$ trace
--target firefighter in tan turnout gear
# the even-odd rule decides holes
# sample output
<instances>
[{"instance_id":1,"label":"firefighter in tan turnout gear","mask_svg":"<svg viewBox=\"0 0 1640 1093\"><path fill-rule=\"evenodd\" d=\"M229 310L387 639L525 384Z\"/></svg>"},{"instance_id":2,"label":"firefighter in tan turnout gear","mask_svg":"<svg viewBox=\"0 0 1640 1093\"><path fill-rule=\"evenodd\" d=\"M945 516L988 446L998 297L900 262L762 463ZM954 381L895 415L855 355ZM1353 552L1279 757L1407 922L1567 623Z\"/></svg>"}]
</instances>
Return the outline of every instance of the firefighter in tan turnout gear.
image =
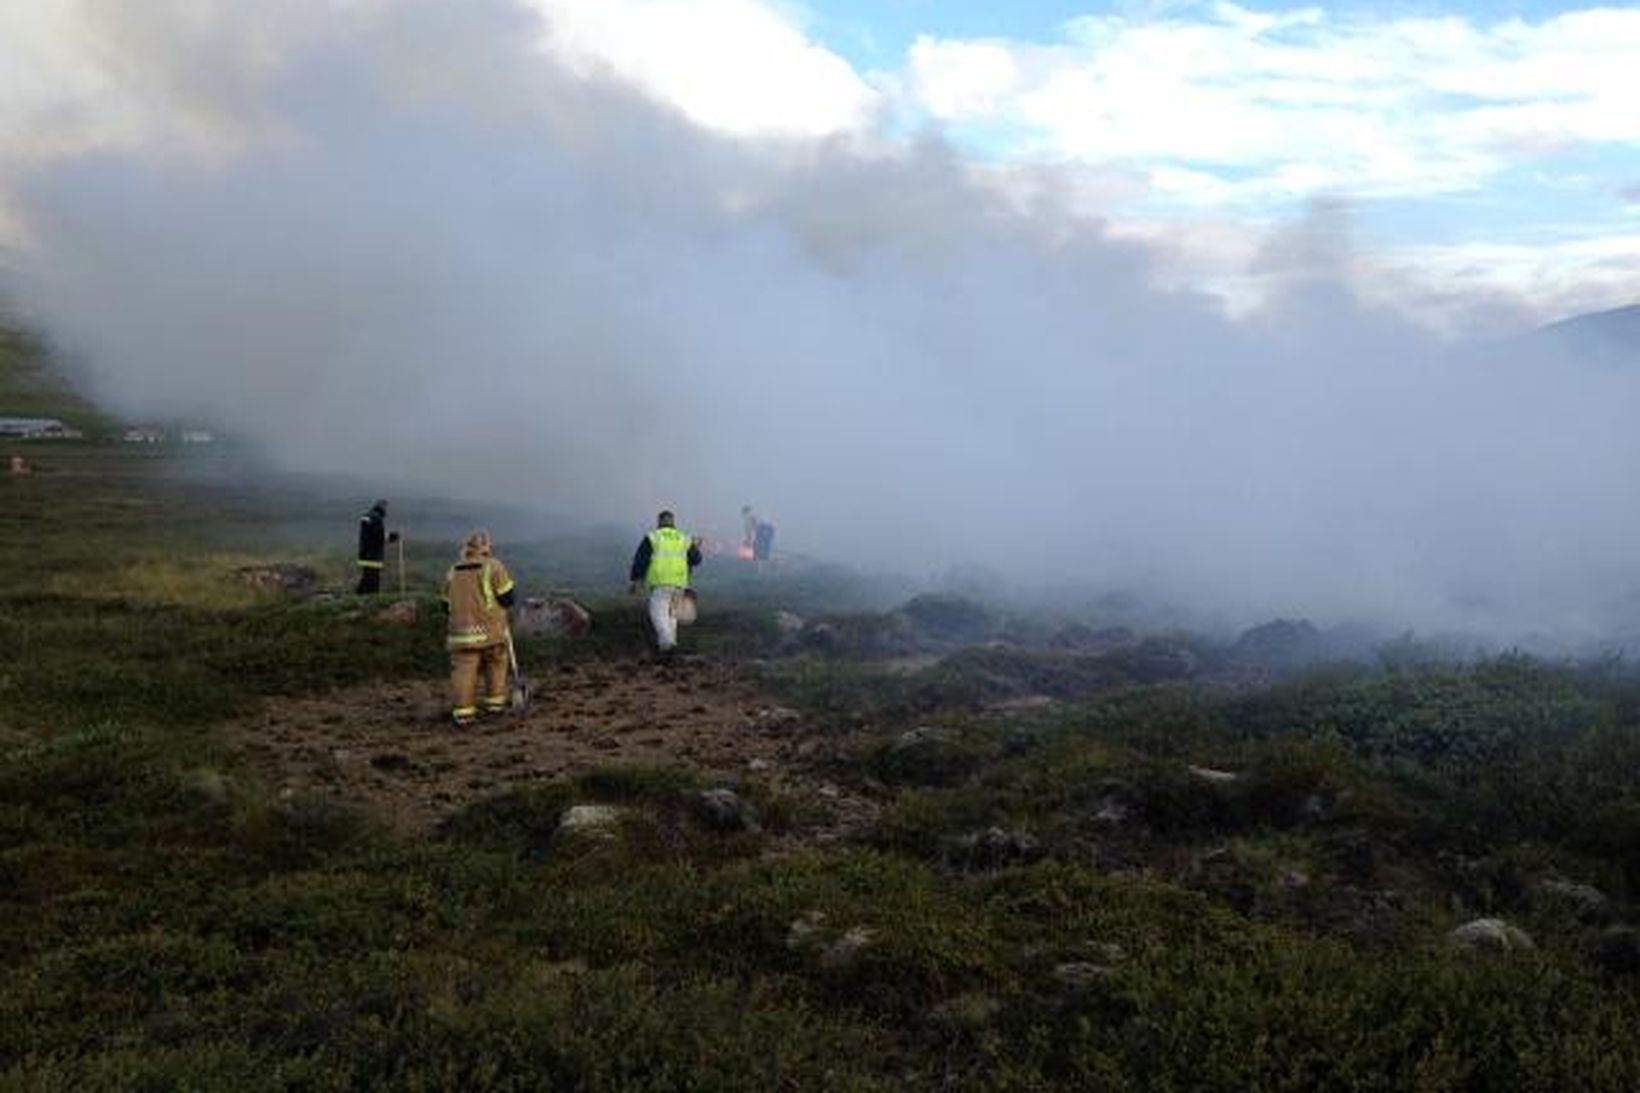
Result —
<instances>
[{"instance_id":1,"label":"firefighter in tan turnout gear","mask_svg":"<svg viewBox=\"0 0 1640 1093\"><path fill-rule=\"evenodd\" d=\"M448 647L451 656L452 718L457 727L469 725L480 715L505 712L508 704L508 608L514 603L514 582L503 563L492 556L490 535L484 531L475 531L465 540L459 560L448 572L444 598L448 613ZM481 700L476 697L481 679L485 687Z\"/></svg>"}]
</instances>

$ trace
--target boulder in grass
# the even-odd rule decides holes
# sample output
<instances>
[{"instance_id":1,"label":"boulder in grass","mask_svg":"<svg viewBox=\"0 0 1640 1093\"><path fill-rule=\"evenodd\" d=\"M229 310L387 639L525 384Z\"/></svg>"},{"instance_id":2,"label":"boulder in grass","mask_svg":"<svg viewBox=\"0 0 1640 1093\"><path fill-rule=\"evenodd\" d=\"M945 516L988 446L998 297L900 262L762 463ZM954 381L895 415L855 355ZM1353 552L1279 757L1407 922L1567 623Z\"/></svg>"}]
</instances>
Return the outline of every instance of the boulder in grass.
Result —
<instances>
[{"instance_id":1,"label":"boulder in grass","mask_svg":"<svg viewBox=\"0 0 1640 1093\"><path fill-rule=\"evenodd\" d=\"M1589 916L1599 915L1607 909L1608 899L1601 891L1593 886L1556 877L1540 880L1533 888L1533 894L1541 903L1568 908L1580 915Z\"/></svg>"},{"instance_id":2,"label":"boulder in grass","mask_svg":"<svg viewBox=\"0 0 1640 1093\"><path fill-rule=\"evenodd\" d=\"M1052 976L1055 982L1074 991L1086 991L1092 989L1110 974L1108 968L1096 963L1079 961L1060 963L1053 969Z\"/></svg>"},{"instance_id":3,"label":"boulder in grass","mask_svg":"<svg viewBox=\"0 0 1640 1093\"><path fill-rule=\"evenodd\" d=\"M1129 783L1118 779L1104 779L1096 785L1090 817L1094 824L1105 826L1115 826L1123 824L1140 811L1141 805L1140 793Z\"/></svg>"},{"instance_id":4,"label":"boulder in grass","mask_svg":"<svg viewBox=\"0 0 1640 1093\"><path fill-rule=\"evenodd\" d=\"M955 734L950 730L944 728L929 726L919 726L900 733L890 745L892 752L907 752L932 746L952 743L955 739Z\"/></svg>"},{"instance_id":5,"label":"boulder in grass","mask_svg":"<svg viewBox=\"0 0 1640 1093\"><path fill-rule=\"evenodd\" d=\"M755 807L733 790L725 787L703 790L696 798L696 810L702 821L709 826L719 831L743 831L757 834L761 828Z\"/></svg>"},{"instance_id":6,"label":"boulder in grass","mask_svg":"<svg viewBox=\"0 0 1640 1093\"><path fill-rule=\"evenodd\" d=\"M844 645L844 639L837 629L829 623L822 622L804 626L794 637L800 648L819 653L831 652L841 649Z\"/></svg>"},{"instance_id":7,"label":"boulder in grass","mask_svg":"<svg viewBox=\"0 0 1640 1093\"><path fill-rule=\"evenodd\" d=\"M958 732L934 726L922 726L900 734L872 756L875 776L891 782L930 785L951 784L973 772L987 755L984 748L962 739Z\"/></svg>"},{"instance_id":8,"label":"boulder in grass","mask_svg":"<svg viewBox=\"0 0 1640 1093\"><path fill-rule=\"evenodd\" d=\"M318 583L318 573L310 567L291 563L270 563L272 564L241 566L235 572L235 578L260 591L300 595L312 592Z\"/></svg>"},{"instance_id":9,"label":"boulder in grass","mask_svg":"<svg viewBox=\"0 0 1640 1093\"><path fill-rule=\"evenodd\" d=\"M822 968L835 969L846 967L853 963L860 953L873 945L877 939L876 932L869 927L856 926L849 929L821 952L819 961Z\"/></svg>"},{"instance_id":10,"label":"boulder in grass","mask_svg":"<svg viewBox=\"0 0 1640 1093\"><path fill-rule=\"evenodd\" d=\"M948 999L935 1006L929 1013L930 1019L937 1024L958 1029L974 1030L984 1028L1003 1012L1003 1003L995 997L983 993L971 992Z\"/></svg>"},{"instance_id":11,"label":"boulder in grass","mask_svg":"<svg viewBox=\"0 0 1640 1093\"><path fill-rule=\"evenodd\" d=\"M188 779L189 787L210 805L224 805L229 802L231 795L228 780L221 772L211 768L201 768L193 772Z\"/></svg>"},{"instance_id":12,"label":"boulder in grass","mask_svg":"<svg viewBox=\"0 0 1640 1093\"><path fill-rule=\"evenodd\" d=\"M379 621L401 625L408 625L416 622L420 614L420 607L414 600L402 600L394 603L378 613L376 617Z\"/></svg>"},{"instance_id":13,"label":"boulder in grass","mask_svg":"<svg viewBox=\"0 0 1640 1093\"><path fill-rule=\"evenodd\" d=\"M624 810L615 806L605 805L576 805L567 809L561 817L554 836L559 840L582 837L600 839L613 839Z\"/></svg>"},{"instance_id":14,"label":"boulder in grass","mask_svg":"<svg viewBox=\"0 0 1640 1093\"><path fill-rule=\"evenodd\" d=\"M877 933L872 928L858 925L839 933L829 924L825 912L810 909L791 923L785 942L787 948L816 956L821 967L834 970L850 966L859 954L877 942Z\"/></svg>"},{"instance_id":15,"label":"boulder in grass","mask_svg":"<svg viewBox=\"0 0 1640 1093\"><path fill-rule=\"evenodd\" d=\"M592 616L590 610L575 600L566 597L554 600L565 635L571 637L577 637L586 633L592 627Z\"/></svg>"},{"instance_id":16,"label":"boulder in grass","mask_svg":"<svg viewBox=\"0 0 1640 1093\"><path fill-rule=\"evenodd\" d=\"M516 610L511 624L513 633L520 636L577 637L587 632L592 624L592 615L583 605L567 597L537 598L526 598Z\"/></svg>"},{"instance_id":17,"label":"boulder in grass","mask_svg":"<svg viewBox=\"0 0 1640 1093\"><path fill-rule=\"evenodd\" d=\"M1231 651L1239 659L1279 669L1295 669L1315 662L1323 657L1325 652L1320 631L1308 620L1276 619L1247 630L1238 636Z\"/></svg>"},{"instance_id":18,"label":"boulder in grass","mask_svg":"<svg viewBox=\"0 0 1640 1093\"><path fill-rule=\"evenodd\" d=\"M900 608L900 612L924 635L949 641L970 642L982 640L996 628L997 620L990 610L977 602L960 595L947 593L930 593L916 596Z\"/></svg>"},{"instance_id":19,"label":"boulder in grass","mask_svg":"<svg viewBox=\"0 0 1640 1093\"><path fill-rule=\"evenodd\" d=\"M1447 939L1450 944L1464 951L1479 953L1499 953L1534 949L1535 945L1528 933L1500 919L1488 917L1477 919L1462 925L1449 932Z\"/></svg>"},{"instance_id":20,"label":"boulder in grass","mask_svg":"<svg viewBox=\"0 0 1640 1093\"><path fill-rule=\"evenodd\" d=\"M1021 830L1006 830L996 825L983 831L973 832L958 839L956 845L961 857L972 864L982 867L1000 867L1019 862L1035 860L1043 854L1040 842L1033 836Z\"/></svg>"},{"instance_id":21,"label":"boulder in grass","mask_svg":"<svg viewBox=\"0 0 1640 1093\"><path fill-rule=\"evenodd\" d=\"M822 945L827 918L826 913L816 910L808 910L801 915L790 924L785 945L792 950L815 948Z\"/></svg>"}]
</instances>

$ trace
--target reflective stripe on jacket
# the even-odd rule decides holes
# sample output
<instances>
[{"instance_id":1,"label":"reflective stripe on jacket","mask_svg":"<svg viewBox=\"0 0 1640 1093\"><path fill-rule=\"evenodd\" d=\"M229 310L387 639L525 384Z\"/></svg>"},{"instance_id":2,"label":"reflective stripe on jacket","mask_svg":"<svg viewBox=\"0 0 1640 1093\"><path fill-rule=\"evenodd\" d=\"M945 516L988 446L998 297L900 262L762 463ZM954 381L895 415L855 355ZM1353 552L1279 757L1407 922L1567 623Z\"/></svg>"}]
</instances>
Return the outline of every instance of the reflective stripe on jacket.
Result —
<instances>
[{"instance_id":1,"label":"reflective stripe on jacket","mask_svg":"<svg viewBox=\"0 0 1640 1093\"><path fill-rule=\"evenodd\" d=\"M447 646L452 650L481 648L504 642L508 636L506 610L497 600L513 589L514 582L501 562L492 558L461 561L451 568L447 576L445 599L449 607Z\"/></svg>"},{"instance_id":2,"label":"reflective stripe on jacket","mask_svg":"<svg viewBox=\"0 0 1640 1093\"><path fill-rule=\"evenodd\" d=\"M660 527L650 531L647 537L653 551L645 577L647 587L668 587L687 588L689 583L689 571L688 556L691 540L689 536L673 527Z\"/></svg>"}]
</instances>

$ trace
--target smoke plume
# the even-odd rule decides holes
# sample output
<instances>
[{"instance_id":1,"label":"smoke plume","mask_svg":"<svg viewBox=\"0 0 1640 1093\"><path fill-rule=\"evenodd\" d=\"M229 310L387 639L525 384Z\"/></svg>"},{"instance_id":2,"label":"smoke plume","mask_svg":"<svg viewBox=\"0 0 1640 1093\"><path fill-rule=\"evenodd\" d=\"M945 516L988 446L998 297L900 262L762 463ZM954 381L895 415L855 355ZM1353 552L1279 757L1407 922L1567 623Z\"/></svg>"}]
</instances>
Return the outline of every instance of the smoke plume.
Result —
<instances>
[{"instance_id":1,"label":"smoke plume","mask_svg":"<svg viewBox=\"0 0 1640 1093\"><path fill-rule=\"evenodd\" d=\"M165 2L84 5L86 31L106 43L104 77L163 121L93 150L4 164L0 196L21 228L6 280L13 305L67 349L95 394L129 415L210 421L292 471L341 473L639 526L659 506L676 507L685 524L730 523L747 500L779 521L781 545L837 560L923 572L978 562L1021 582L1140 590L1240 622L1282 613L1586 636L1630 625L1640 584L1640 524L1629 483L1640 447L1631 419L1640 375L1512 352L1456 352L1350 294L1347 216L1323 206L1271 236L1263 269L1273 296L1255 315L1232 322L1210 297L1155 288L1157 255L1114 238L1043 177L1024 203L981 183L938 138L894 145L865 138L764 143L714 136L628 87L556 65L540 47L540 17L497 0L452 3L303 0L266 5Z\"/></svg>"}]
</instances>

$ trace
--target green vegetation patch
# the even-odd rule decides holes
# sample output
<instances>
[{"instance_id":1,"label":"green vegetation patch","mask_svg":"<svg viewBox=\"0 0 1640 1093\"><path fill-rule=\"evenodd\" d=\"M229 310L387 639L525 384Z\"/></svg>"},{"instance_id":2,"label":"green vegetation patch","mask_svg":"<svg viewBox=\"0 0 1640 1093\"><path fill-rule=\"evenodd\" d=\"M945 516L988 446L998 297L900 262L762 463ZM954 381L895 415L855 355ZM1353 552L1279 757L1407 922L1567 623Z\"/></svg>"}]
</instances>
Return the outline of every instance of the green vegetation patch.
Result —
<instances>
[{"instance_id":1,"label":"green vegetation patch","mask_svg":"<svg viewBox=\"0 0 1640 1093\"><path fill-rule=\"evenodd\" d=\"M1621 665L1573 669L1511 656L1460 667L1402 654L1384 672L1332 669L1270 689L1230 690L1197 682L1208 654L1189 638L1073 633L946 596L779 630L772 573L727 575L690 639L713 657L760 660L822 750L802 777L828 778L877 812L855 838L804 848L798 810L768 785L700 779L671 768L599 771L478 801L415 841L322 794L277 794L223 757L216 727L258 701L381 680L441 676L446 668L436 608L394 625L354 597L298 602L231 584L264 525L214 493L168 478L158 456L81 444L9 491L0 529L0 1087L26 1089L1145 1090L1634 1090L1640 1082L1640 684ZM582 642L529 641L526 661L619 660L643 650L642 609L632 600L598 604L598 624ZM1462 948L1448 932L1481 916L1498 916L1533 945ZM600 834L562 835L569 810L591 804L620 810ZM730 790L759 821L735 825L701 808L710 791ZM10 384L38 355L16 338L0 345L0 391ZM347 560L310 543L288 555L339 581ZM828 602L823 583L799 587L798 607Z\"/></svg>"}]
</instances>

